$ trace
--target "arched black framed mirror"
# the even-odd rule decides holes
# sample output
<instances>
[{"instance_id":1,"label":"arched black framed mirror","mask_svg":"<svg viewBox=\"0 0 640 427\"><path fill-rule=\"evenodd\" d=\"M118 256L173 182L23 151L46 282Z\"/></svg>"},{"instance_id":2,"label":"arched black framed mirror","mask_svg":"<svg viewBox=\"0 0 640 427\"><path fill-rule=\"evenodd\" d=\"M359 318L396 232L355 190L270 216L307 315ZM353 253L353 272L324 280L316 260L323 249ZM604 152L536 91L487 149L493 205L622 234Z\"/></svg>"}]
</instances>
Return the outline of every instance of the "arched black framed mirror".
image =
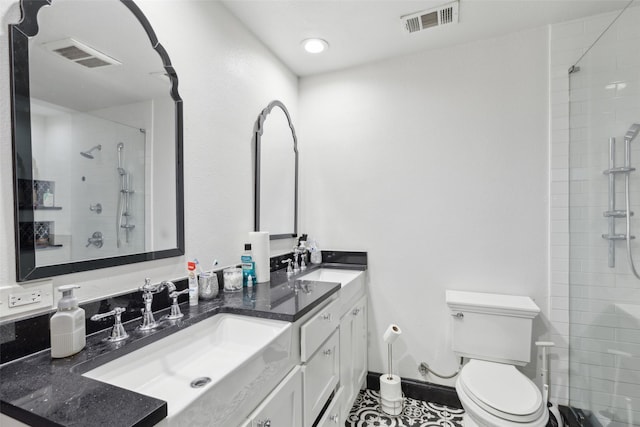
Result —
<instances>
[{"instance_id":1,"label":"arched black framed mirror","mask_svg":"<svg viewBox=\"0 0 640 427\"><path fill-rule=\"evenodd\" d=\"M260 114L255 125L255 231L268 231L272 240L277 239L297 237L298 203L298 154L296 133L286 106L278 100L273 100Z\"/></svg>"},{"instance_id":2,"label":"arched black framed mirror","mask_svg":"<svg viewBox=\"0 0 640 427\"><path fill-rule=\"evenodd\" d=\"M17 281L21 281L184 255L183 174L183 104L178 92L178 78L167 53L158 40L149 22L135 3L129 0L80 1L76 0L21 0L22 20L9 29L11 77L16 256Z\"/></svg>"}]
</instances>

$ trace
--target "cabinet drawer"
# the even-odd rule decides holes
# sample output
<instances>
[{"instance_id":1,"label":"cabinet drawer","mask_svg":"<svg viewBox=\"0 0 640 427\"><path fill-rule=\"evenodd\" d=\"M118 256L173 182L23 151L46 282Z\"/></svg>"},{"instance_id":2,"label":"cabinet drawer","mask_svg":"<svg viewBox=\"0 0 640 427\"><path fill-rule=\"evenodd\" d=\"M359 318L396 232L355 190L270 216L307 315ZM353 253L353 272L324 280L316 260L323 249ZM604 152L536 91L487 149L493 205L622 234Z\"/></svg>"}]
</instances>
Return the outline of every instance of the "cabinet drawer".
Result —
<instances>
[{"instance_id":1,"label":"cabinet drawer","mask_svg":"<svg viewBox=\"0 0 640 427\"><path fill-rule=\"evenodd\" d=\"M297 426L301 425L302 421L302 376L300 367L295 367L287 376L271 393L250 416L248 427L263 427L270 426L274 427Z\"/></svg>"},{"instance_id":2,"label":"cabinet drawer","mask_svg":"<svg viewBox=\"0 0 640 427\"><path fill-rule=\"evenodd\" d=\"M336 330L303 367L303 384L304 426L310 427L318 416L339 381L339 332Z\"/></svg>"},{"instance_id":3,"label":"cabinet drawer","mask_svg":"<svg viewBox=\"0 0 640 427\"><path fill-rule=\"evenodd\" d=\"M336 329L339 326L341 303L340 299L337 299L319 311L316 315L301 326L301 361L306 362L310 359L317 349Z\"/></svg>"},{"instance_id":4,"label":"cabinet drawer","mask_svg":"<svg viewBox=\"0 0 640 427\"><path fill-rule=\"evenodd\" d=\"M341 419L342 415L344 402L342 401L344 397L344 388L340 387L338 391L335 395L331 403L318 423L316 427L336 427L345 425L346 419Z\"/></svg>"}]
</instances>

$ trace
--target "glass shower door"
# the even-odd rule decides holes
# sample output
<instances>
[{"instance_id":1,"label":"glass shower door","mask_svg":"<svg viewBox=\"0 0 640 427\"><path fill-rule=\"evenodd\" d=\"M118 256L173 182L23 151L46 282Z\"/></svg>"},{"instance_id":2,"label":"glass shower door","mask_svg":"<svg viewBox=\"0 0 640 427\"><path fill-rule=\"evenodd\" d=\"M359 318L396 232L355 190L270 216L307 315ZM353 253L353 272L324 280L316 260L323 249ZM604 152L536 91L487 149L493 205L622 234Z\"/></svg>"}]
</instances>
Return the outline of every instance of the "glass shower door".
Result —
<instances>
[{"instance_id":1,"label":"glass shower door","mask_svg":"<svg viewBox=\"0 0 640 427\"><path fill-rule=\"evenodd\" d=\"M640 123L640 32L633 29L640 27L640 12L631 6L618 18L577 63L570 75L569 220L570 224L569 295L570 328L569 357L569 391L570 405L583 410L593 425L614 426L640 425L640 280L633 273L628 259L626 218L627 204L626 179L629 186L629 211L635 214L630 216L631 249L640 270L640 139L634 139L634 124ZM639 34L634 37L629 36L632 30Z\"/></svg>"}]
</instances>

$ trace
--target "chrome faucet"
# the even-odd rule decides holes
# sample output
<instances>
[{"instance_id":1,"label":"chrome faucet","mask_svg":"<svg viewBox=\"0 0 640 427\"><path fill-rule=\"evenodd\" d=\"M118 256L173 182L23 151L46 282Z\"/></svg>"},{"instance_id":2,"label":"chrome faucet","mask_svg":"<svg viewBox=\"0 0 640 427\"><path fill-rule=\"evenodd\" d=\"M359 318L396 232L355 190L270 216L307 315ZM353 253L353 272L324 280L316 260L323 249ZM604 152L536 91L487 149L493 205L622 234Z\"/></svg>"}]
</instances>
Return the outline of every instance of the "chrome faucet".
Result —
<instances>
[{"instance_id":1,"label":"chrome faucet","mask_svg":"<svg viewBox=\"0 0 640 427\"><path fill-rule=\"evenodd\" d=\"M176 320L181 318L184 316L179 307L177 300L179 295L185 294L189 292L189 287L181 291L173 291L169 293L169 297L173 299L172 300L171 310L170 314L166 316L166 319L171 320Z\"/></svg>"},{"instance_id":2,"label":"chrome faucet","mask_svg":"<svg viewBox=\"0 0 640 427\"><path fill-rule=\"evenodd\" d=\"M287 263L287 268L286 272L287 276L288 277L294 274L294 272L292 268L292 260L289 258L290 259L282 260L282 263Z\"/></svg>"},{"instance_id":3,"label":"chrome faucet","mask_svg":"<svg viewBox=\"0 0 640 427\"><path fill-rule=\"evenodd\" d=\"M293 266L293 273L296 274L300 272L300 268L298 260L301 252L299 248L298 247L294 247L293 252L294 257Z\"/></svg>"},{"instance_id":4,"label":"chrome faucet","mask_svg":"<svg viewBox=\"0 0 640 427\"><path fill-rule=\"evenodd\" d=\"M93 315L90 319L93 321L98 321L102 319L110 316L114 316L115 320L111 333L107 341L114 342L120 341L127 338L128 336L121 322L121 314L126 311L125 309L120 307L116 307L115 309L105 313Z\"/></svg>"},{"instance_id":5,"label":"chrome faucet","mask_svg":"<svg viewBox=\"0 0 640 427\"><path fill-rule=\"evenodd\" d=\"M171 293L175 291L176 289L175 285L169 281L164 281L159 284L152 285L150 278L145 278L145 284L138 289L143 293L143 299L145 306L142 310L143 324L138 328L144 331L156 328L158 324L155 320L153 315L152 308L153 294L159 293L166 288Z\"/></svg>"}]
</instances>

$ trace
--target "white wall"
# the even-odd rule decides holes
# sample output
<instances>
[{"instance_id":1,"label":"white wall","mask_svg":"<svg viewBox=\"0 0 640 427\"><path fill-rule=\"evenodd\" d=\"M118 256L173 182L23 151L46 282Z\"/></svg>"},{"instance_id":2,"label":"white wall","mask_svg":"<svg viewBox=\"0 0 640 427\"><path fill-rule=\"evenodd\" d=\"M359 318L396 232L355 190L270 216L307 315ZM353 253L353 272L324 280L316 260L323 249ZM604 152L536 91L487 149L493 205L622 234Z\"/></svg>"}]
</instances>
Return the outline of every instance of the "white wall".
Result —
<instances>
[{"instance_id":1,"label":"white wall","mask_svg":"<svg viewBox=\"0 0 640 427\"><path fill-rule=\"evenodd\" d=\"M445 302L445 289L530 295L544 311L536 322L535 339L545 332L548 315L547 293L548 185L548 40L546 27L498 38L418 54L300 80L302 200L303 228L325 248L366 250L369 254L370 298L369 370L381 372L386 368L386 352L380 337L390 322L398 323L404 334L393 348L400 376L453 385L430 375L422 379L416 369L422 360L441 373L452 373L459 362L450 349L450 317ZM533 362L527 372L533 377Z\"/></svg>"},{"instance_id":2,"label":"white wall","mask_svg":"<svg viewBox=\"0 0 640 427\"><path fill-rule=\"evenodd\" d=\"M185 215L187 256L208 264L218 257L222 266L237 263L248 235L253 226L252 165L251 144L254 122L261 110L273 99L279 99L285 103L297 124L297 78L284 66L219 3L198 1L159 1L146 0L137 2L151 23L160 41L168 52L179 77L179 90L184 102ZM15 269L12 187L11 139L7 24L19 21L18 1L0 0L0 186L6 193L0 200L0 290L15 286ZM52 278L54 287L68 282L82 285L79 295L82 301L137 288L147 276L156 281L185 276L186 258L181 257Z\"/></svg>"}]
</instances>

